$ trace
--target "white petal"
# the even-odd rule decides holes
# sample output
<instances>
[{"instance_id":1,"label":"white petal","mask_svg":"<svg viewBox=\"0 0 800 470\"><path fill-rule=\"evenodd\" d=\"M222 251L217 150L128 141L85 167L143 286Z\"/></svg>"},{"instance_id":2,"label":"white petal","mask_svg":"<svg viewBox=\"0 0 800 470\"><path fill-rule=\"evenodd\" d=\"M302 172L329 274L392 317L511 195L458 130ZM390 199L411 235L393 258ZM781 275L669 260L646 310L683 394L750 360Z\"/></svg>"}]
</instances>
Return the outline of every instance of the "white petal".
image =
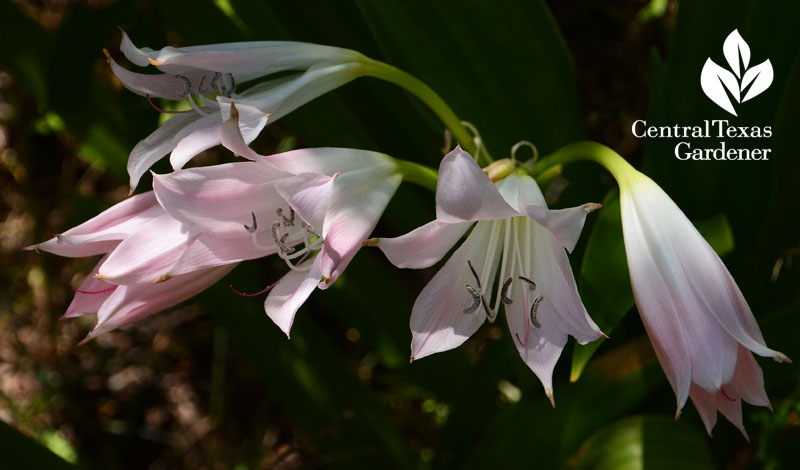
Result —
<instances>
[{"instance_id":1,"label":"white petal","mask_svg":"<svg viewBox=\"0 0 800 470\"><path fill-rule=\"evenodd\" d=\"M489 178L480 168L470 155L458 147L443 157L439 170L436 194L436 208L437 220L451 223L468 221L501 219L521 215L509 205Z\"/></svg>"},{"instance_id":2,"label":"white petal","mask_svg":"<svg viewBox=\"0 0 800 470\"><path fill-rule=\"evenodd\" d=\"M550 309L554 312L552 316L557 328L563 333L574 337L579 343L584 344L599 338L602 334L587 312L578 294L578 289L565 251L550 232L533 221L524 219L524 225L518 223L517 237L522 244L519 249L525 262L525 269L519 271L536 283L535 293L544 297L540 308L546 311Z\"/></svg>"},{"instance_id":3,"label":"white petal","mask_svg":"<svg viewBox=\"0 0 800 470\"><path fill-rule=\"evenodd\" d=\"M334 181L333 177L315 173L303 173L293 177L283 179L276 183L276 190L300 216L303 220L318 232L321 232L332 195Z\"/></svg>"},{"instance_id":4,"label":"white petal","mask_svg":"<svg viewBox=\"0 0 800 470\"><path fill-rule=\"evenodd\" d=\"M449 350L460 345L479 328L487 317L480 305L472 314L463 312L473 304L473 297L467 289L466 284L478 289L476 280L467 263L471 262L479 276L493 279L499 263L503 222L479 222L464 242L425 287L415 302L412 312L410 324L413 336L411 348L412 358L418 359L434 353ZM487 302L491 300L493 282L489 282L483 290ZM481 276L486 271L489 276Z\"/></svg>"},{"instance_id":5,"label":"white petal","mask_svg":"<svg viewBox=\"0 0 800 470\"><path fill-rule=\"evenodd\" d=\"M312 100L341 86L360 76L360 64L349 64L325 64L312 66L309 70L302 74L288 78L283 78L255 85L238 96L236 101L253 107L269 115L272 123ZM217 100L222 102L231 100L223 97Z\"/></svg>"},{"instance_id":6,"label":"white petal","mask_svg":"<svg viewBox=\"0 0 800 470\"><path fill-rule=\"evenodd\" d=\"M298 309L307 299L321 280L317 259L307 261L299 267L304 267L313 262L311 269L307 272L291 271L284 275L270 293L265 301L265 310L267 314L284 333L289 335L294 318Z\"/></svg>"},{"instance_id":7,"label":"white petal","mask_svg":"<svg viewBox=\"0 0 800 470\"><path fill-rule=\"evenodd\" d=\"M237 236L244 234L245 230L244 225L252 225L253 213L261 230L268 231L270 224L277 218L276 209L286 204L274 187L274 182L287 175L257 162L236 162L205 167L187 169L165 175L155 175L153 184L154 190L160 203L174 218L199 231L212 233L222 236L226 235Z\"/></svg>"},{"instance_id":8,"label":"white petal","mask_svg":"<svg viewBox=\"0 0 800 470\"><path fill-rule=\"evenodd\" d=\"M442 258L466 232L472 224L471 222L452 223L446 223L435 220L404 235L393 238L378 238L378 246L392 263L399 268L421 269L432 266Z\"/></svg>"},{"instance_id":9,"label":"white petal","mask_svg":"<svg viewBox=\"0 0 800 470\"><path fill-rule=\"evenodd\" d=\"M209 116L202 116L197 113L189 113L174 116L168 120L146 138L138 143L132 150L128 160L127 169L130 176L130 185L132 189L136 187L142 175L155 163L173 150L180 140L194 131L214 123L214 118Z\"/></svg>"},{"instance_id":10,"label":"white petal","mask_svg":"<svg viewBox=\"0 0 800 470\"><path fill-rule=\"evenodd\" d=\"M717 396L715 393L711 393L692 383L691 390L691 398L703 422L707 432L710 437L717 420Z\"/></svg>"},{"instance_id":11,"label":"white petal","mask_svg":"<svg viewBox=\"0 0 800 470\"><path fill-rule=\"evenodd\" d=\"M174 170L180 170L187 162L200 153L221 143L221 123L214 123L198 128L178 141L171 153L170 158L170 162Z\"/></svg>"},{"instance_id":12,"label":"white petal","mask_svg":"<svg viewBox=\"0 0 800 470\"><path fill-rule=\"evenodd\" d=\"M392 158L382 153L344 148L323 147L315 148L300 149L262 157L265 161L286 172L294 174L307 173L318 173L331 176L337 173L343 174L375 167L376 168L396 167Z\"/></svg>"},{"instance_id":13,"label":"white petal","mask_svg":"<svg viewBox=\"0 0 800 470\"><path fill-rule=\"evenodd\" d=\"M361 170L343 173L334 179L332 195L322 230L322 236L324 240L324 248L320 254L321 260L321 272L332 282L336 280L371 233L402 180L394 165L366 167Z\"/></svg>"}]
</instances>

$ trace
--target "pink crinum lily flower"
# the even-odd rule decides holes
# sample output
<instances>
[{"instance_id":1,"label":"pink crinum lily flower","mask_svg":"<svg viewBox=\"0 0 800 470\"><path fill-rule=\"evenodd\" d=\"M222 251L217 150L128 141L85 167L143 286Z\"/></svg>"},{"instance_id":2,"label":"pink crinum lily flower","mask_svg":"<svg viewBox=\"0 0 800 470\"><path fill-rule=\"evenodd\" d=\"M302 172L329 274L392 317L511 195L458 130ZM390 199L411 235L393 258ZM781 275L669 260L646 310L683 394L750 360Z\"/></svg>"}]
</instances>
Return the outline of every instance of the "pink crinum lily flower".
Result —
<instances>
[{"instance_id":1,"label":"pink crinum lily flower","mask_svg":"<svg viewBox=\"0 0 800 470\"><path fill-rule=\"evenodd\" d=\"M768 348L748 304L725 265L680 209L658 185L645 175L626 165L617 177L620 187L623 230L631 280L637 307L660 362L677 397L678 415L690 396L696 407L710 435L719 411L746 435L742 419L741 400L760 406L770 406L764 387L763 374L752 353L788 362L786 355Z\"/></svg>"},{"instance_id":2,"label":"pink crinum lily flower","mask_svg":"<svg viewBox=\"0 0 800 470\"><path fill-rule=\"evenodd\" d=\"M396 266L403 268L426 268L437 262L473 227L466 239L422 291L414 305L410 322L412 333L411 358L416 359L459 346L487 320L493 323L502 303L505 307L506 319L521 357L541 381L548 397L553 401L552 372L569 335L584 344L600 337L602 333L588 315L580 299L567 257L567 251L574 248L588 213L600 207L596 203L560 210L548 210L542 193L532 177L514 172L494 185L469 154L457 148L444 157L440 166L436 197L436 220L400 237L377 239L377 245Z\"/></svg>"},{"instance_id":3,"label":"pink crinum lily flower","mask_svg":"<svg viewBox=\"0 0 800 470\"><path fill-rule=\"evenodd\" d=\"M174 306L204 290L219 280L234 268L235 264L199 270L172 278L169 282L155 283L151 280L120 285L103 279L98 273L107 263L122 259L122 264L133 260L124 253L134 251L138 256L131 272L147 277L147 265L158 265L160 259L167 258L170 251L185 249L185 245L176 240L175 235L184 231L157 203L153 192L148 192L135 196L115 205L92 219L45 242L27 248L47 251L64 257L82 257L98 255L105 255L77 289L74 297L65 314L67 318L90 314L97 314L97 324L88 336L92 337L131 323ZM152 243L153 235L163 238L159 246Z\"/></svg>"},{"instance_id":4,"label":"pink crinum lily flower","mask_svg":"<svg viewBox=\"0 0 800 470\"><path fill-rule=\"evenodd\" d=\"M258 155L247 146L240 133L235 116L224 124L222 143L238 154L253 160L184 170L154 177L154 192L167 213L199 235L166 276L179 275L196 270L275 254L284 259L290 270L272 288L265 301L266 314L288 335L296 312L315 288L325 289L339 277L373 229L402 179L394 159L376 152L336 148L303 149L267 156Z\"/></svg>"},{"instance_id":5,"label":"pink crinum lily flower","mask_svg":"<svg viewBox=\"0 0 800 470\"><path fill-rule=\"evenodd\" d=\"M128 60L138 66L156 66L163 74L143 74L132 72L120 66L105 52L113 72L126 88L142 96L175 100L188 99L194 110L175 115L134 148L129 157L128 168L131 188L135 188L144 172L158 160L171 152L170 161L174 169L179 169L198 153L221 143L221 128L230 116L230 105L235 102L240 113L240 131L247 143L255 139L269 120L273 122L306 103L360 76L359 61L365 57L354 51L333 47L294 42L269 41L217 44L179 48L168 47L158 50L136 47L124 32L120 49ZM266 81L237 94L235 89L241 84L277 73L295 70L299 73ZM195 97L204 105L198 106Z\"/></svg>"}]
</instances>

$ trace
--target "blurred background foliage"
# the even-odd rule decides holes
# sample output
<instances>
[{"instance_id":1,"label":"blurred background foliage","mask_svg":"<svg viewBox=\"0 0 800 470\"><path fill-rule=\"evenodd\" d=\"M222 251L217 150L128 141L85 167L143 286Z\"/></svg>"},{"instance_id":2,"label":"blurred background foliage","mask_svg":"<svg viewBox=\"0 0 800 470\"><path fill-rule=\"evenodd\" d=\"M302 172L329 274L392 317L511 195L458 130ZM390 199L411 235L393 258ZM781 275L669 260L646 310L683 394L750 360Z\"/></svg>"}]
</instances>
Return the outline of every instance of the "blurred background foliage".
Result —
<instances>
[{"instance_id":1,"label":"blurred background foliage","mask_svg":"<svg viewBox=\"0 0 800 470\"><path fill-rule=\"evenodd\" d=\"M0 463L1 468L166 469L415 468L798 469L797 444L800 440L800 384L796 367L761 361L774 411L744 405L750 444L723 419L708 438L691 404L675 424L674 397L653 354L633 305L620 233L618 204L610 177L591 164L574 164L549 185L547 195L556 207L603 200L606 208L590 220L572 261L588 311L613 339L587 347L567 348L556 370L554 411L533 374L522 363L503 324L486 325L462 347L408 365L409 313L416 295L435 270L397 271L375 250L363 250L333 289L315 293L300 311L289 342L265 315L260 299L233 296L227 285L254 292L281 275L282 264L272 258L244 263L219 284L189 303L78 347L93 319L58 320L93 260L71 260L19 250L75 225L127 196L125 164L129 150L157 126L160 117L145 100L122 89L105 64L101 48L116 52L122 26L138 45L154 47L265 39L299 40L351 48L404 69L431 85L463 118L475 124L495 157L503 157L517 140L531 140L543 155L569 142L588 138L610 145L661 184L719 251L755 311L770 346L800 358L798 286L800 160L795 144L800 93L799 2L653 0L595 1L357 0L285 2L261 0L87 0L0 0L0 181L2 185L0 335ZM269 126L253 145L263 153L303 146L345 146L376 150L437 167L443 127L430 112L398 88L372 79L359 79ZM773 127L769 162L679 162L672 155L675 140L635 140L629 129L636 118L652 124L694 124L727 117L701 94L698 75L707 56L720 62L722 41L736 27L750 44L755 60L770 58L776 74L773 85L735 123ZM402 187L376 231L378 235L395 236L433 218L433 196L415 187ZM193 162L199 165L233 160L229 153L214 148ZM170 171L163 161L155 171Z\"/></svg>"}]
</instances>

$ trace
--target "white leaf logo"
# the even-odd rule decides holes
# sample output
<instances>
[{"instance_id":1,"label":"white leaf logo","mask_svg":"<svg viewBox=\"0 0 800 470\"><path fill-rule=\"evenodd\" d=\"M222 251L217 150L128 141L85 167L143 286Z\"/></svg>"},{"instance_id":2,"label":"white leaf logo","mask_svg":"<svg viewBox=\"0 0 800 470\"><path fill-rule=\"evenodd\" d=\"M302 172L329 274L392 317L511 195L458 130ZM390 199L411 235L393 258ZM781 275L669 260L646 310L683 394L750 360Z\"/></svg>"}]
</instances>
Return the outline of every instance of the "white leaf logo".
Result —
<instances>
[{"instance_id":1,"label":"white leaf logo","mask_svg":"<svg viewBox=\"0 0 800 470\"><path fill-rule=\"evenodd\" d=\"M726 69L718 65L708 57L701 74L701 86L705 94L716 104L734 116L738 116L732 101L731 96L738 103L750 100L765 91L771 84L774 78L772 65L768 59L761 63L748 69L751 55L750 47L739 34L738 30L735 30L728 35L723 45L723 53L731 70Z\"/></svg>"}]
</instances>

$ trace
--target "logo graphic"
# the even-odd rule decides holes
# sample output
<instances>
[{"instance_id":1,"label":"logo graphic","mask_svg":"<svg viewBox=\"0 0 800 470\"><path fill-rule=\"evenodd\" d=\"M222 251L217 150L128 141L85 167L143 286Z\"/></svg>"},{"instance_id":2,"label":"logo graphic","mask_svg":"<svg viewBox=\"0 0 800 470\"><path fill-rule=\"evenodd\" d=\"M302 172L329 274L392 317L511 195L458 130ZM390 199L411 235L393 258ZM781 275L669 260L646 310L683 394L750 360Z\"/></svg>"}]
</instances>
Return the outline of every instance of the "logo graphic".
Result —
<instances>
[{"instance_id":1,"label":"logo graphic","mask_svg":"<svg viewBox=\"0 0 800 470\"><path fill-rule=\"evenodd\" d=\"M750 47L739 34L738 30L735 30L728 35L723 45L723 52L732 72L718 65L708 57L701 74L701 86L705 94L716 104L733 115L738 116L730 97L731 96L739 103L747 101L757 96L766 90L771 84L773 80L773 69L769 58L758 65L748 68L750 60Z\"/></svg>"}]
</instances>

